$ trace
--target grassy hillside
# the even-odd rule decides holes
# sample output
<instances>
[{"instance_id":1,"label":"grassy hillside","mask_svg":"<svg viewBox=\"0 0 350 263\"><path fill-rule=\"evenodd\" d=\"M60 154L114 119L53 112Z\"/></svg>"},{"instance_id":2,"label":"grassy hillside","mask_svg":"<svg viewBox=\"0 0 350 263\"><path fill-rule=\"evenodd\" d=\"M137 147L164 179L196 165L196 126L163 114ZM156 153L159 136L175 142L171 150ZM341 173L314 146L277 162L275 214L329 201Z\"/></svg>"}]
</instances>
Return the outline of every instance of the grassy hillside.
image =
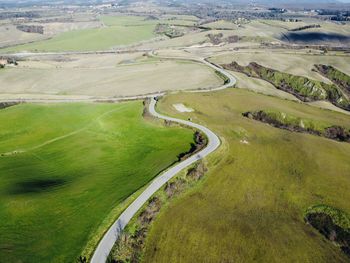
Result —
<instances>
[{"instance_id":1,"label":"grassy hillside","mask_svg":"<svg viewBox=\"0 0 350 263\"><path fill-rule=\"evenodd\" d=\"M226 53L212 57L210 60L215 63L220 64L227 64L235 61L241 65L247 65L251 62L255 62L261 65L294 75L302 76L321 81L328 81L318 73L312 70L315 64L320 64L331 65L349 75L350 73L350 56L338 56L333 54L325 55L311 53L311 54L304 50L297 51L283 50L267 50L251 49L244 51Z\"/></svg>"},{"instance_id":2,"label":"grassy hillside","mask_svg":"<svg viewBox=\"0 0 350 263\"><path fill-rule=\"evenodd\" d=\"M260 110L277 111L301 118L334 125L341 125L350 128L350 118L346 115L316 108L299 103L253 93L243 90L232 89L210 94L178 94L167 97L160 102L159 109L175 116L189 118L208 126L220 136L223 142L221 149L209 158L209 171L203 182L162 210L151 229L147 241L143 262L185 262L348 262L348 259L337 246L326 240L319 232L304 221L305 212L311 206L321 204L328 205L349 213L350 164L348 160L350 153L350 145L311 135L286 131L243 117L242 112ZM183 103L189 107L194 108L196 112L181 114L172 109L174 103Z\"/></svg>"},{"instance_id":3,"label":"grassy hillside","mask_svg":"<svg viewBox=\"0 0 350 263\"><path fill-rule=\"evenodd\" d=\"M249 112L243 113L243 116L258 121L265 123L277 128L289 130L289 131L307 133L315 135L342 142L350 142L350 131L343 127L320 122L316 122L312 120L299 118L292 115L287 114L283 112L270 111L266 111L260 110L261 111Z\"/></svg>"},{"instance_id":4,"label":"grassy hillside","mask_svg":"<svg viewBox=\"0 0 350 263\"><path fill-rule=\"evenodd\" d=\"M193 139L193 133L189 130L176 127L167 127L147 121L142 117L143 107L141 102L130 102L118 104L74 104L34 105L26 104L10 107L0 111L0 228L0 262L74 262L89 241L95 237L97 229L108 215L111 219L116 218L119 214L110 215L111 211L132 194L146 184L161 171L177 160L177 155L188 150Z\"/></svg>"},{"instance_id":5,"label":"grassy hillside","mask_svg":"<svg viewBox=\"0 0 350 263\"><path fill-rule=\"evenodd\" d=\"M160 17L160 19L142 16L121 16L101 16L100 19L101 24L98 28L75 30L68 31L54 36L50 39L35 41L40 39L33 39L34 42L2 49L1 52L35 51L90 51L110 49L114 47L133 44L146 40L148 40L156 36L155 29L157 24L192 26L197 22L192 18L187 18L186 16ZM1 35L1 27L0 29L0 37Z\"/></svg>"},{"instance_id":6,"label":"grassy hillside","mask_svg":"<svg viewBox=\"0 0 350 263\"><path fill-rule=\"evenodd\" d=\"M319 65L315 65L315 70L324 76L331 80L342 89L342 90L349 98L350 94L350 76L335 68L333 66L318 64Z\"/></svg>"},{"instance_id":7,"label":"grassy hillside","mask_svg":"<svg viewBox=\"0 0 350 263\"><path fill-rule=\"evenodd\" d=\"M301 76L297 76L283 72L270 68L265 67L254 62L251 63L247 66L240 66L237 62L233 62L222 66L226 69L236 71L243 73L250 77L260 78L272 84L278 89L285 91L292 94L302 101L308 101L327 100L336 106L346 110L350 110L350 102L342 93L337 86L314 80Z\"/></svg>"}]
</instances>

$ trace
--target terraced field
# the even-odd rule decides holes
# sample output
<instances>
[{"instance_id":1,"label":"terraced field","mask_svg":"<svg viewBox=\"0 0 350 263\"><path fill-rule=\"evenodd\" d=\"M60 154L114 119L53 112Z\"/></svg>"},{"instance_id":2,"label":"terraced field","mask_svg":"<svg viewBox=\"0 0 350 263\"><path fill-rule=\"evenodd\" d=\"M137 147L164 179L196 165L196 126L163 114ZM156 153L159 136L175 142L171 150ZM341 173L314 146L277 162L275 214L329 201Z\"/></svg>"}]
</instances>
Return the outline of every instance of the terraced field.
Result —
<instances>
[{"instance_id":1,"label":"terraced field","mask_svg":"<svg viewBox=\"0 0 350 263\"><path fill-rule=\"evenodd\" d=\"M165 97L158 106L161 111L178 117L189 118L210 128L220 136L223 142L221 150L208 159L209 172L204 180L191 190L176 199L162 210L150 230L142 262L178 262L179 257L184 262L279 262L282 258L284 262L348 262L346 255L330 241L326 240L320 233L304 221L304 215L309 207L321 204L338 208L346 213L350 212L348 187L350 183L350 165L347 160L350 153L350 143L338 142L313 135L292 132L272 127L263 123L243 117L242 113L247 111L268 110L312 121L316 124L340 125L350 129L349 116L278 98L256 94L245 90L232 89L210 94L178 94ZM189 113L178 113L172 105L182 103L196 111Z\"/></svg>"},{"instance_id":2,"label":"terraced field","mask_svg":"<svg viewBox=\"0 0 350 263\"><path fill-rule=\"evenodd\" d=\"M1 219L0 254L1 262L73 262L82 254L91 253L103 233L128 203L126 199L145 185L160 172L176 161L179 154L188 151L194 135L191 130L175 127L166 127L155 121L147 120L142 117L143 106L141 101L116 104L60 104L44 105L24 104L7 108L0 111L0 215Z\"/></svg>"}]
</instances>

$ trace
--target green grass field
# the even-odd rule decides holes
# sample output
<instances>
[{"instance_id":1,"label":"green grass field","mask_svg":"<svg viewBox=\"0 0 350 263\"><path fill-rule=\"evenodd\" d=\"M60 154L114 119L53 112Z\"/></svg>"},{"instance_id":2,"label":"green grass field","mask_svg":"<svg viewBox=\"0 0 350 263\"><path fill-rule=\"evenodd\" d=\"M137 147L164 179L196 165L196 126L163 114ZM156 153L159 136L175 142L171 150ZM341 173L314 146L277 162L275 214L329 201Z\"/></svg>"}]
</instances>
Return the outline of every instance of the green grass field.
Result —
<instances>
[{"instance_id":1,"label":"green grass field","mask_svg":"<svg viewBox=\"0 0 350 263\"><path fill-rule=\"evenodd\" d=\"M175 127L166 127L154 121L145 120L142 116L143 108L141 101L116 104L64 104L44 105L24 104L8 108L0 111L0 231L0 262L74 262L94 236L107 217L111 219L116 218L119 214L110 215L111 211L119 205L128 197L146 184L160 172L176 161L178 154L189 150L193 137L192 130Z\"/></svg>"},{"instance_id":2,"label":"green grass field","mask_svg":"<svg viewBox=\"0 0 350 263\"><path fill-rule=\"evenodd\" d=\"M123 16L119 15L121 16L101 16L100 20L107 26L131 26L149 24L155 24L154 20L145 20L145 17L141 16Z\"/></svg>"},{"instance_id":3,"label":"green grass field","mask_svg":"<svg viewBox=\"0 0 350 263\"><path fill-rule=\"evenodd\" d=\"M118 15L120 16L103 16L101 17L101 21L107 26L114 26L121 25L125 26L148 25L155 25L159 23L164 24L182 25L187 26L191 26L195 24L197 20L193 18L185 16L172 16L168 17L164 16L159 18L160 19L148 19L147 17L141 16L124 16Z\"/></svg>"},{"instance_id":4,"label":"green grass field","mask_svg":"<svg viewBox=\"0 0 350 263\"><path fill-rule=\"evenodd\" d=\"M16 46L0 50L6 52L31 51L91 51L109 49L116 46L127 45L150 39L155 36L154 31L155 23L149 23L146 21L142 23L142 18L122 16L118 17L102 17L101 21L105 22L106 27L90 29L68 31L60 34L50 39Z\"/></svg>"},{"instance_id":5,"label":"green grass field","mask_svg":"<svg viewBox=\"0 0 350 263\"><path fill-rule=\"evenodd\" d=\"M110 49L114 47L134 44L143 41L149 40L157 36L154 31L157 23L182 25L187 26L193 25L197 22L193 20L185 19L181 17L174 18L148 19L142 16L101 16L100 20L103 25L99 28L76 30L66 32L56 35L50 39L15 46L2 49L0 49L1 52L18 52L22 51L39 52L53 52L76 51L93 51Z\"/></svg>"},{"instance_id":6,"label":"green grass field","mask_svg":"<svg viewBox=\"0 0 350 263\"><path fill-rule=\"evenodd\" d=\"M190 118L209 127L221 137L223 144L219 150L208 158L209 171L205 179L194 188L164 208L152 226L147 240L143 262L337 262L348 262L348 258L339 249L310 226L304 223L304 212L312 205L323 204L340 209L346 213L350 213L350 164L348 160L350 153L350 144L337 142L307 134L295 133L275 128L262 123L244 118L241 113L248 111L263 110L277 111L318 122L350 127L350 118L346 115L316 108L300 103L262 95L244 90L232 89L210 94L182 94L172 95L162 99L159 107L160 111L183 118ZM173 107L174 103L182 103L196 110L192 113L177 113Z\"/></svg>"}]
</instances>

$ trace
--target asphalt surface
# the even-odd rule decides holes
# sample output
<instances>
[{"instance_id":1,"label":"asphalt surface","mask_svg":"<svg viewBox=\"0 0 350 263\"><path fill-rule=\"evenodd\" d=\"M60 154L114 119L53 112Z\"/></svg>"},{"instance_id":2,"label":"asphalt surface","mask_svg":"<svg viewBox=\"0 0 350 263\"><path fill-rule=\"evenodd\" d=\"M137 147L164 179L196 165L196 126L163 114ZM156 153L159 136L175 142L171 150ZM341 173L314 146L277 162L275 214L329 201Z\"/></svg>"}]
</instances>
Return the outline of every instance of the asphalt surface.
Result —
<instances>
[{"instance_id":1,"label":"asphalt surface","mask_svg":"<svg viewBox=\"0 0 350 263\"><path fill-rule=\"evenodd\" d=\"M167 95L163 92L151 94L127 97L113 98L73 98L69 99L65 98L54 99L36 98L29 98L6 100L0 100L2 102L16 101L34 103L57 103L90 102L115 102L125 100L136 100L140 99L151 98L151 102L149 106L149 111L154 117L182 124L194 128L203 132L208 137L208 144L204 149L192 156L172 167L153 180L151 184L146 188L134 202L130 204L127 208L107 231L96 248L90 263L105 263L110 252L122 231L139 209L146 203L148 199L168 181L182 170L208 155L217 149L220 145L220 141L217 135L207 128L201 125L188 121L165 116L157 113L155 108L156 104L155 97ZM193 61L202 63L221 73L230 80L222 86L210 89L183 91L192 93L203 92L211 92L225 89L231 87L236 83L236 79L230 74L220 67L203 59L176 57L160 57L166 59L171 59ZM17 56L44 55L52 54L51 53L27 53L23 54L16 54ZM108 53L107 52L80 52L83 53L97 53L95 54ZM150 55L158 57L151 51ZM60 54L71 54L68 51ZM110 53L119 53L111 51ZM52 53L56 55L58 53Z\"/></svg>"},{"instance_id":2,"label":"asphalt surface","mask_svg":"<svg viewBox=\"0 0 350 263\"><path fill-rule=\"evenodd\" d=\"M111 250L122 231L128 223L137 212L147 201L151 196L173 177L185 168L188 167L197 161L205 157L209 154L217 149L220 145L220 140L213 132L204 126L187 121L169 117L157 113L155 109L156 101L153 97L149 107L149 112L154 116L158 118L179 123L196 128L206 134L208 138L208 145L201 151L171 168L155 179L153 181L142 193L120 216L110 228L100 242L93 255L91 262L94 263L104 263L106 260Z\"/></svg>"},{"instance_id":3,"label":"asphalt surface","mask_svg":"<svg viewBox=\"0 0 350 263\"><path fill-rule=\"evenodd\" d=\"M155 109L156 103L155 98L152 98L149 107L150 114L157 118L182 124L194 128L203 132L208 137L208 144L204 149L194 155L172 167L153 180L152 182L133 203L131 203L128 207L119 217L109 229L101 240L96 249L91 260L91 263L104 263L118 238L125 227L141 207L146 203L149 198L167 182L185 168L188 167L197 161L205 157L216 150L220 145L220 141L217 135L206 127L189 121L170 117L159 114ZM196 90L190 92L207 92L225 89L235 84L236 80L233 76L221 68L203 59L204 60L197 60L213 68L228 77L230 81L221 87L210 90Z\"/></svg>"}]
</instances>

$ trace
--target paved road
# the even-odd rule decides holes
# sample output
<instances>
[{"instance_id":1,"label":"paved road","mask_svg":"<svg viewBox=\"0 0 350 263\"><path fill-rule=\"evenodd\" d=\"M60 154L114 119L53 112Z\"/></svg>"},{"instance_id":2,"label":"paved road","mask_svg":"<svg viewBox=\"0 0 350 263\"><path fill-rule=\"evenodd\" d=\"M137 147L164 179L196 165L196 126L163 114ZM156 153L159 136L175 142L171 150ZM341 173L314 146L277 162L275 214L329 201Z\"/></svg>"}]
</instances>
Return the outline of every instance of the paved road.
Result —
<instances>
[{"instance_id":1,"label":"paved road","mask_svg":"<svg viewBox=\"0 0 350 263\"><path fill-rule=\"evenodd\" d=\"M192 58L182 57L162 56L156 55L154 51L147 53L151 56L159 58L168 59L182 60L191 61L202 63L208 66L226 76L229 80L227 83L222 86L215 88L210 89L206 89L200 90L202 89L192 90L183 91L186 92L196 93L205 92L221 90L231 87L236 84L236 78L225 70L222 67L210 62L205 58Z\"/></svg>"},{"instance_id":2,"label":"paved road","mask_svg":"<svg viewBox=\"0 0 350 263\"><path fill-rule=\"evenodd\" d=\"M151 98L151 102L149 106L149 111L154 117L179 123L189 126L202 131L208 137L208 145L202 150L194 155L171 168L152 181L152 182L144 191L120 216L108 230L98 245L91 260L91 263L105 263L110 252L122 231L131 219L137 212L147 201L150 197L168 181L182 170L199 160L205 157L217 149L220 145L220 140L211 130L201 125L192 122L165 116L157 113L155 109L156 101L154 97L165 95L164 91L163 93L157 93L137 96L116 98L73 98L69 99L65 98L51 99L42 98L5 100L0 100L0 102L17 101L36 103L80 102L105 102L127 100L134 100L138 99ZM205 59L197 58L199 59L180 57L160 57L165 59L188 60L203 63L226 76L230 80L222 86L215 88L203 90L191 90L185 92L210 92L225 89L232 86L236 83L236 79L230 74L220 67L209 62ZM51 53L35 53L35 55L47 55ZM22 56L29 56L34 54L28 53L26 54L22 54ZM71 54L65 52L59 54ZM151 55L155 56L154 53L150 52ZM99 54L103 52L93 52Z\"/></svg>"},{"instance_id":3,"label":"paved road","mask_svg":"<svg viewBox=\"0 0 350 263\"><path fill-rule=\"evenodd\" d=\"M196 128L206 134L209 140L206 148L168 170L155 179L153 181L143 192L120 216L107 232L96 249L91 261L93 263L104 263L106 260L112 248L122 231L128 223L137 212L157 190L158 190L168 181L182 170L199 160L205 157L220 146L220 140L214 133L207 128L198 124L183 120L169 117L157 113L155 109L156 101L153 97L149 107L149 112L155 117L179 123Z\"/></svg>"},{"instance_id":4,"label":"paved road","mask_svg":"<svg viewBox=\"0 0 350 263\"><path fill-rule=\"evenodd\" d=\"M91 260L91 263L104 263L119 236L127 224L142 206L146 203L149 198L167 182L182 170L187 167L188 167L197 161L205 157L217 149L220 145L220 141L217 135L207 128L201 125L188 121L165 116L157 113L155 108L156 104L156 101L153 97L149 106L149 111L154 117L183 124L192 127L201 131L208 137L208 145L202 150L189 158L174 166L152 181L152 182L134 202L123 212L106 233L98 245ZM208 65L228 77L230 81L226 84L218 88L211 90L205 90L191 91L194 92L205 92L224 89L229 87L236 83L236 79L221 68L218 67L203 59L199 61Z\"/></svg>"}]
</instances>

